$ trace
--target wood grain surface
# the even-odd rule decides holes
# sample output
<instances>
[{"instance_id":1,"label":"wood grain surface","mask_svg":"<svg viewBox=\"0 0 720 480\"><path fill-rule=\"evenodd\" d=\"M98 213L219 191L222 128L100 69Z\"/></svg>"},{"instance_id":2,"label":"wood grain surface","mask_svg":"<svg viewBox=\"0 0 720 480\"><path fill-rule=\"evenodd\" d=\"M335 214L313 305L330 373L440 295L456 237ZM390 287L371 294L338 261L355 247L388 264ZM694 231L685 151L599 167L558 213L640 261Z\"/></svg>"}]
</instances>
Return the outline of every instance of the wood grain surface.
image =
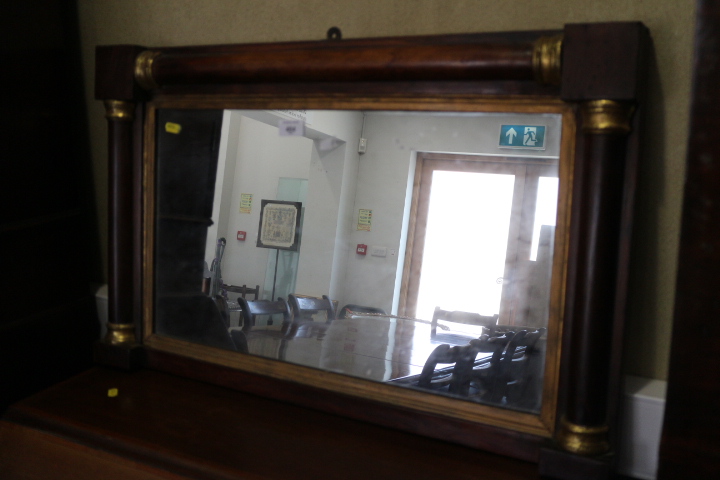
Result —
<instances>
[{"instance_id":1,"label":"wood grain surface","mask_svg":"<svg viewBox=\"0 0 720 480\"><path fill-rule=\"evenodd\" d=\"M347 479L390 478L473 478L524 479L539 478L536 464L516 460L271 400L162 373L145 370L129 373L106 369L94 369L23 401L9 410L0 430L0 445L13 447L0 449L0 474L13 474L2 478L44 478L29 473L45 472L47 478L58 478L53 473L59 464L78 473L72 478L114 478L92 475L108 465L132 471L127 478L339 478ZM117 388L117 397L107 395L110 388ZM34 465L25 465L30 456Z\"/></svg>"}]
</instances>

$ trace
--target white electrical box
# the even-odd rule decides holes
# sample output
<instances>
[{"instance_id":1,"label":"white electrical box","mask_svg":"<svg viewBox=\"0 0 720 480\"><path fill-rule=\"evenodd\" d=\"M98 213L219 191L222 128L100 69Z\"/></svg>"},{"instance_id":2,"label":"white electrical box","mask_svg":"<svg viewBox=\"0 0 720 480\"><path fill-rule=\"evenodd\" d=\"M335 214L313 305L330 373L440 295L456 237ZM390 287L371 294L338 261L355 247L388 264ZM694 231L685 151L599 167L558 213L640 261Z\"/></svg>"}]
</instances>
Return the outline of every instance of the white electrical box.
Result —
<instances>
[{"instance_id":1,"label":"white electrical box","mask_svg":"<svg viewBox=\"0 0 720 480\"><path fill-rule=\"evenodd\" d=\"M381 257L386 257L387 255L387 247L372 246L370 252L372 256Z\"/></svg>"}]
</instances>

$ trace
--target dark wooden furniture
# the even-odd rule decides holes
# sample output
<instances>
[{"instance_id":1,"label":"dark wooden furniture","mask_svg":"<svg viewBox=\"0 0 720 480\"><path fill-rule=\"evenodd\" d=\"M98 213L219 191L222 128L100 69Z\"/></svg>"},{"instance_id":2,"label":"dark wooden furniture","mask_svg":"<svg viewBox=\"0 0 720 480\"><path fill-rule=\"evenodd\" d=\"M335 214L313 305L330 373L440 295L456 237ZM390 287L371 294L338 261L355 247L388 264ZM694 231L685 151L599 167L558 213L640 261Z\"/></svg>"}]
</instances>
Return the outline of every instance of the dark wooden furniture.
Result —
<instances>
[{"instance_id":1,"label":"dark wooden furniture","mask_svg":"<svg viewBox=\"0 0 720 480\"><path fill-rule=\"evenodd\" d=\"M434 349L427 359L420 374L417 379L417 387L427 389L438 389L449 385L453 378L454 368L451 372L449 368L437 370L437 364L448 364L455 365L459 362L466 362L472 364L474 361L479 349L470 344L463 346L452 346L448 344L442 344Z\"/></svg>"},{"instance_id":2,"label":"dark wooden furniture","mask_svg":"<svg viewBox=\"0 0 720 480\"><path fill-rule=\"evenodd\" d=\"M246 299L248 295L253 295L253 300L258 300L260 293L260 288L257 284L255 288L247 287L247 285L237 286L223 284L223 288L228 292L239 294L242 298Z\"/></svg>"},{"instance_id":3,"label":"dark wooden furniture","mask_svg":"<svg viewBox=\"0 0 720 480\"><path fill-rule=\"evenodd\" d=\"M95 480L99 479L286 479L290 478L349 479L448 478L450 471L454 479L488 478L514 480L539 478L535 464L488 453L453 444L252 395L155 371L143 370L131 373L96 368L13 406L0 424L0 476L5 479ZM262 380L261 376L249 376L247 381ZM117 396L109 396L110 389L117 389Z\"/></svg>"},{"instance_id":4,"label":"dark wooden furniture","mask_svg":"<svg viewBox=\"0 0 720 480\"><path fill-rule=\"evenodd\" d=\"M720 471L720 411L718 407L720 395L720 372L715 366L720 365L720 303L717 296L720 288L720 220L720 92L720 64L717 60L720 40L720 3L712 1L700 0L697 9L692 93L687 158L687 168L682 218L669 377L658 472L658 479L693 478L712 478Z\"/></svg>"},{"instance_id":5,"label":"dark wooden furniture","mask_svg":"<svg viewBox=\"0 0 720 480\"><path fill-rule=\"evenodd\" d=\"M277 301L260 300L252 301L248 301L241 297L237 300L240 306L243 323L242 328L243 332L248 332L256 325L256 316L268 316L267 324L272 325L273 321L272 316L277 315L282 316L283 321L283 325L289 325L292 317L288 303L279 297Z\"/></svg>"},{"instance_id":6,"label":"dark wooden furniture","mask_svg":"<svg viewBox=\"0 0 720 480\"><path fill-rule=\"evenodd\" d=\"M521 330L514 335L498 365L497 372L490 376L490 402L506 401L508 405L533 409L539 408L541 389L533 389L527 387L533 383L533 371L531 367L535 367L535 376L540 373L537 367L537 363L542 361L536 349L536 345L547 329L543 328L529 331ZM515 354L521 352L519 356Z\"/></svg>"},{"instance_id":7,"label":"dark wooden furniture","mask_svg":"<svg viewBox=\"0 0 720 480\"><path fill-rule=\"evenodd\" d=\"M453 377L450 387L453 393L466 396L470 394L471 383L476 390L472 395L484 396L494 403L501 400L505 392L505 386L500 380L500 374L504 364L513 360L519 340L525 336L526 331L510 332L495 336L483 335L479 338L470 342L470 354L459 358L453 370ZM476 357L481 351L491 354L488 361L478 364Z\"/></svg>"},{"instance_id":8,"label":"dark wooden furniture","mask_svg":"<svg viewBox=\"0 0 720 480\"><path fill-rule=\"evenodd\" d=\"M105 101L109 123L112 203L109 335L97 350L100 363L128 368L147 366L317 408L539 463L540 472L562 478L587 478L588 471L599 477L613 470L609 430L614 427L617 398L635 174L638 149L639 99L643 86L643 60L649 32L639 22L566 25L562 31L525 32L258 45L158 48L134 46L104 46L97 49L96 97ZM557 265L554 316L558 327L549 334L543 411L539 417L475 410L458 401L450 408L430 395L409 396L386 385L349 382L343 377L254 357L220 353L200 346L176 342L155 333L152 315L144 315L142 326L139 312L153 312L153 270L153 256L155 127L158 113L167 108L239 108L400 109L472 111L483 101L498 102L540 103L563 116L568 150L575 161L561 165L561 177L574 179L564 197L562 219L572 218L567 235L557 235L555 247L568 252L565 263ZM186 251L188 262L197 264L198 251ZM353 399L337 403L337 397ZM150 163L143 163L142 150ZM197 223L198 219L177 219Z\"/></svg>"},{"instance_id":9,"label":"dark wooden furniture","mask_svg":"<svg viewBox=\"0 0 720 480\"><path fill-rule=\"evenodd\" d=\"M545 328L531 331L523 330L504 333L493 336L486 334L463 345L452 346L448 344L439 345L429 356L420 374L413 377L399 379L399 383L407 383L422 388L444 391L482 403L527 411L538 412L541 399L541 383L537 383L537 359L542 363L542 357L538 356L535 345L545 332ZM438 364L448 364L451 366L438 369Z\"/></svg>"},{"instance_id":10,"label":"dark wooden furniture","mask_svg":"<svg viewBox=\"0 0 720 480\"><path fill-rule=\"evenodd\" d=\"M333 302L328 296L324 295L321 298L308 296L289 294L288 300L294 319L295 320L304 319L312 321L312 316L319 313L323 312L326 318L326 323L330 323L336 318L335 309Z\"/></svg>"},{"instance_id":11,"label":"dark wooden furniture","mask_svg":"<svg viewBox=\"0 0 720 480\"><path fill-rule=\"evenodd\" d=\"M477 379L481 373L495 373L510 341L514 337L514 333L492 337L486 334L463 345L452 346L448 344L443 344L439 346L431 353L417 378L409 378L420 388L436 389L448 386L447 392L462 396L468 396L470 383L473 377ZM437 369L437 364L451 364L451 367Z\"/></svg>"}]
</instances>

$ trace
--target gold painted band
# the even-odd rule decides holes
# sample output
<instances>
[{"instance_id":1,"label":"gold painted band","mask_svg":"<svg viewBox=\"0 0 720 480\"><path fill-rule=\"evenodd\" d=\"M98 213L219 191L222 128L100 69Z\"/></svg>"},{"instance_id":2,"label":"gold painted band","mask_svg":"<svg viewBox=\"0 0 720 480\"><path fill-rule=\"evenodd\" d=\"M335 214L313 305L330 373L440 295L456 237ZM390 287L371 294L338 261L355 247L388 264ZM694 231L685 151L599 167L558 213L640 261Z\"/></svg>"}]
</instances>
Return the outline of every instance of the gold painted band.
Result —
<instances>
[{"instance_id":1,"label":"gold painted band","mask_svg":"<svg viewBox=\"0 0 720 480\"><path fill-rule=\"evenodd\" d=\"M541 84L560 85L561 81L561 59L563 36L561 35L539 37L534 44L533 57L533 70L536 81Z\"/></svg>"},{"instance_id":2,"label":"gold painted band","mask_svg":"<svg viewBox=\"0 0 720 480\"><path fill-rule=\"evenodd\" d=\"M104 342L114 345L127 345L135 343L135 324L121 324L109 322L107 324L107 333L104 339Z\"/></svg>"},{"instance_id":3,"label":"gold painted band","mask_svg":"<svg viewBox=\"0 0 720 480\"><path fill-rule=\"evenodd\" d=\"M608 434L609 428L607 425L591 426L581 425L572 423L563 418L561 421L561 427L558 432L557 437L557 441L563 449L576 454L588 456L592 456L602 454L609 451Z\"/></svg>"},{"instance_id":4,"label":"gold painted band","mask_svg":"<svg viewBox=\"0 0 720 480\"><path fill-rule=\"evenodd\" d=\"M153 77L152 69L155 58L161 53L159 51L147 50L139 54L136 60L134 74L136 82L145 90L151 90L159 88L159 86L156 82Z\"/></svg>"},{"instance_id":5,"label":"gold painted band","mask_svg":"<svg viewBox=\"0 0 720 480\"><path fill-rule=\"evenodd\" d=\"M626 103L602 99L604 100L595 100L586 102L582 104L582 110L583 124L582 129L584 133L599 134L627 134L631 131L630 120L634 111L634 104Z\"/></svg>"},{"instance_id":6,"label":"gold painted band","mask_svg":"<svg viewBox=\"0 0 720 480\"><path fill-rule=\"evenodd\" d=\"M134 116L134 111L135 107L134 103L120 100L107 100L104 102L106 109L106 113L105 117L110 120L121 121L132 121Z\"/></svg>"}]
</instances>

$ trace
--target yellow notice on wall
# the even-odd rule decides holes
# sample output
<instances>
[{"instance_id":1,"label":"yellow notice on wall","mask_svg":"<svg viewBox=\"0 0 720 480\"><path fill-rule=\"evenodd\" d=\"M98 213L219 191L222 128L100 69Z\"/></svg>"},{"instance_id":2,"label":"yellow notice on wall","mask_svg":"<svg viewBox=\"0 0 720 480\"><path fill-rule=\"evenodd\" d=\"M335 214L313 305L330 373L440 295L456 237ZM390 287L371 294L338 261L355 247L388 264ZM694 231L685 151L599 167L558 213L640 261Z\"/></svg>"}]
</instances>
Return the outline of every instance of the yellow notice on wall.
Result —
<instances>
[{"instance_id":1,"label":"yellow notice on wall","mask_svg":"<svg viewBox=\"0 0 720 480\"><path fill-rule=\"evenodd\" d=\"M372 209L359 209L359 214L358 219L357 230L371 231L372 219Z\"/></svg>"},{"instance_id":2,"label":"yellow notice on wall","mask_svg":"<svg viewBox=\"0 0 720 480\"><path fill-rule=\"evenodd\" d=\"M247 214L251 213L252 205L252 199L253 195L249 194L243 193L240 197L239 213L247 213Z\"/></svg>"}]
</instances>

